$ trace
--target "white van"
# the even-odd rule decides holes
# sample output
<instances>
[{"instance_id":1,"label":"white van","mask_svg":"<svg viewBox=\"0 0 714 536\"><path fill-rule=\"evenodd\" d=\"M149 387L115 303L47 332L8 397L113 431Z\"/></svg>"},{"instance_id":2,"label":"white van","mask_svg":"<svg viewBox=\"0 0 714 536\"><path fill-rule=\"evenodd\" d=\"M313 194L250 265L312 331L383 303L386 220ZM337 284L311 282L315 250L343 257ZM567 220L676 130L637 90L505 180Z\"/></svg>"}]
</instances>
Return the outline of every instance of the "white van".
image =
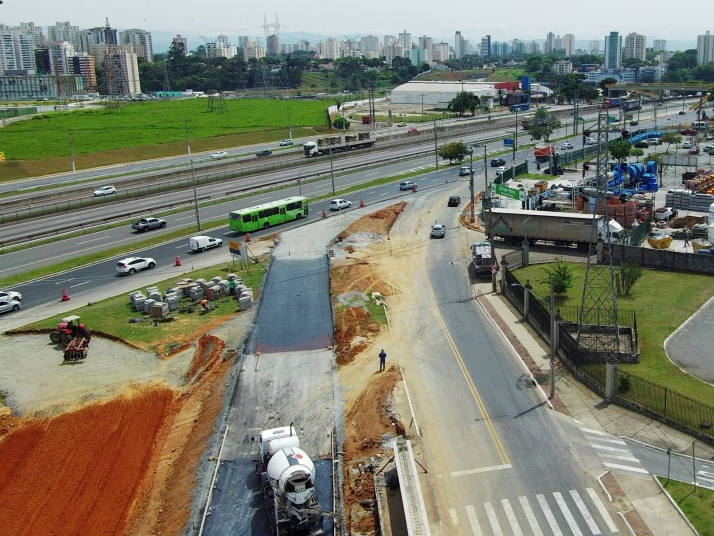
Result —
<instances>
[{"instance_id":1,"label":"white van","mask_svg":"<svg viewBox=\"0 0 714 536\"><path fill-rule=\"evenodd\" d=\"M208 236L199 235L189 238L189 247L190 251L195 252L202 252L208 249L222 246L222 239L219 239Z\"/></svg>"}]
</instances>

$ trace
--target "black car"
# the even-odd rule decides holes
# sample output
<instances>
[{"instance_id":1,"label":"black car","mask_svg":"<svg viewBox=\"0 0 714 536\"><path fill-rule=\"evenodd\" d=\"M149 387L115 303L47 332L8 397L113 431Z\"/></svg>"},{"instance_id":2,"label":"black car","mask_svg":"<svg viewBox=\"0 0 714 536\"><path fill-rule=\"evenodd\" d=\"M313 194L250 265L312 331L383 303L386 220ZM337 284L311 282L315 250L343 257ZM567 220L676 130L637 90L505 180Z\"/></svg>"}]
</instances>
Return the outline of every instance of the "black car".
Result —
<instances>
[{"instance_id":1,"label":"black car","mask_svg":"<svg viewBox=\"0 0 714 536\"><path fill-rule=\"evenodd\" d=\"M505 166L506 162L504 159L500 158L495 158L497 159L492 159L490 163L491 167L494 167Z\"/></svg>"},{"instance_id":2,"label":"black car","mask_svg":"<svg viewBox=\"0 0 714 536\"><path fill-rule=\"evenodd\" d=\"M447 206L452 207L456 207L460 205L461 199L459 196L450 196L448 200Z\"/></svg>"},{"instance_id":3,"label":"black car","mask_svg":"<svg viewBox=\"0 0 714 536\"><path fill-rule=\"evenodd\" d=\"M262 157L269 156L272 154L272 151L268 149L264 149L266 150L261 150L256 152L256 156L258 157Z\"/></svg>"},{"instance_id":4,"label":"black car","mask_svg":"<svg viewBox=\"0 0 714 536\"><path fill-rule=\"evenodd\" d=\"M649 144L648 143L644 141L641 141L634 144L635 149L636 148L648 148L649 146Z\"/></svg>"}]
</instances>

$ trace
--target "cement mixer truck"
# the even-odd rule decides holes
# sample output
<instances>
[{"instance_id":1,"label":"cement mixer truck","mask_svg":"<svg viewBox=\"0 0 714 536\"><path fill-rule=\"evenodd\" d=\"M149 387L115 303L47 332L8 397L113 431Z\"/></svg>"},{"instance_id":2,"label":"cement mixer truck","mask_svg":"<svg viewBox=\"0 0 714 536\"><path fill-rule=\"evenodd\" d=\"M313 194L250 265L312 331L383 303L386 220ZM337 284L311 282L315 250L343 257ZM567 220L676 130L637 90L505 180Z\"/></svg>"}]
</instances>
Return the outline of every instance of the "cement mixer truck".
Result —
<instances>
[{"instance_id":1,"label":"cement mixer truck","mask_svg":"<svg viewBox=\"0 0 714 536\"><path fill-rule=\"evenodd\" d=\"M259 453L256 471L260 479L262 492L275 535L316 535L323 534L322 525L322 517L315 491L315 468L311 459L299 446L299 439L292 425L262 431L260 435Z\"/></svg>"}]
</instances>

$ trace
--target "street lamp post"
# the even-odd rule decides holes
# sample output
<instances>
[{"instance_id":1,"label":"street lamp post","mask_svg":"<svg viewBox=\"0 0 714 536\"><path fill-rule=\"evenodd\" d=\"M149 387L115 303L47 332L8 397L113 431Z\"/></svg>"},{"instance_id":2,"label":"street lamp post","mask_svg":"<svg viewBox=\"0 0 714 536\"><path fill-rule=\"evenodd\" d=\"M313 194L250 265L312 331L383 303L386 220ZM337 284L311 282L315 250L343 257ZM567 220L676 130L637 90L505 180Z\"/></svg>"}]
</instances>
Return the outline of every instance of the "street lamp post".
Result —
<instances>
[{"instance_id":1,"label":"street lamp post","mask_svg":"<svg viewBox=\"0 0 714 536\"><path fill-rule=\"evenodd\" d=\"M197 226L197 230L201 232L201 227L198 201L197 196L196 181L193 160L191 157L190 162L192 179L193 193L194 199L195 211Z\"/></svg>"},{"instance_id":2,"label":"street lamp post","mask_svg":"<svg viewBox=\"0 0 714 536\"><path fill-rule=\"evenodd\" d=\"M188 124L188 119L189 118L185 117L184 125L186 142L187 154L190 155L191 151L189 139Z\"/></svg>"},{"instance_id":3,"label":"street lamp post","mask_svg":"<svg viewBox=\"0 0 714 536\"><path fill-rule=\"evenodd\" d=\"M335 187L334 176L333 161L332 144L332 140L330 139L328 143L329 148L330 162L330 170L331 180L332 190L332 194L335 195Z\"/></svg>"},{"instance_id":4,"label":"street lamp post","mask_svg":"<svg viewBox=\"0 0 714 536\"><path fill-rule=\"evenodd\" d=\"M299 196L302 196L301 189L301 172L300 170L298 177L298 182Z\"/></svg>"},{"instance_id":5,"label":"street lamp post","mask_svg":"<svg viewBox=\"0 0 714 536\"><path fill-rule=\"evenodd\" d=\"M73 136L71 130L68 130L69 144L70 155L71 167L72 172L76 172L73 150Z\"/></svg>"},{"instance_id":6,"label":"street lamp post","mask_svg":"<svg viewBox=\"0 0 714 536\"><path fill-rule=\"evenodd\" d=\"M475 223L475 196L474 179L473 156L473 147L471 147L469 151L470 161L470 192L471 196L470 215L470 223Z\"/></svg>"}]
</instances>

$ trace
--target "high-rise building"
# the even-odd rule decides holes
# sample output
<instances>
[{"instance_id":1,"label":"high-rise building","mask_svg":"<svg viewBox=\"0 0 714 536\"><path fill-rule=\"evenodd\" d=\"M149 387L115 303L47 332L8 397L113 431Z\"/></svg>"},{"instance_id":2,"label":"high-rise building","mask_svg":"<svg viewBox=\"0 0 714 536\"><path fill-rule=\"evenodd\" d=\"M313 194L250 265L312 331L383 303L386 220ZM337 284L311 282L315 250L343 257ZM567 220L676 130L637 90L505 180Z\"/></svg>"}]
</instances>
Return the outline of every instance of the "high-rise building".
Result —
<instances>
[{"instance_id":1,"label":"high-rise building","mask_svg":"<svg viewBox=\"0 0 714 536\"><path fill-rule=\"evenodd\" d=\"M562 47L564 51L564 55L567 57L573 56L575 52L575 38L574 34L564 34L562 40Z\"/></svg>"},{"instance_id":2,"label":"high-rise building","mask_svg":"<svg viewBox=\"0 0 714 536\"><path fill-rule=\"evenodd\" d=\"M511 53L514 54L524 54L525 50L525 42L522 41L518 39L514 39L511 43Z\"/></svg>"},{"instance_id":3,"label":"high-rise building","mask_svg":"<svg viewBox=\"0 0 714 536\"><path fill-rule=\"evenodd\" d=\"M391 66L393 61L397 57L404 57L404 51L400 41L394 44L386 47L384 49L385 60L387 65Z\"/></svg>"},{"instance_id":4,"label":"high-rise building","mask_svg":"<svg viewBox=\"0 0 714 536\"><path fill-rule=\"evenodd\" d=\"M423 49L414 48L409 51L409 56L411 63L415 66L419 66L425 63L429 62L427 51Z\"/></svg>"},{"instance_id":5,"label":"high-rise building","mask_svg":"<svg viewBox=\"0 0 714 536\"><path fill-rule=\"evenodd\" d=\"M79 53L71 58L71 70L72 74L81 76L84 82L84 88L89 91L97 91L97 83L95 65L93 57L86 53Z\"/></svg>"},{"instance_id":6,"label":"high-rise building","mask_svg":"<svg viewBox=\"0 0 714 536\"><path fill-rule=\"evenodd\" d=\"M404 52L404 57L409 57L409 52L412 48L412 40L411 33L405 31L398 34L398 39L401 44L402 48Z\"/></svg>"},{"instance_id":7,"label":"high-rise building","mask_svg":"<svg viewBox=\"0 0 714 536\"><path fill-rule=\"evenodd\" d=\"M5 70L12 71L34 71L36 67L36 62L34 51L36 46L33 36L26 33L17 27L11 27L0 24L0 73Z\"/></svg>"},{"instance_id":8,"label":"high-rise building","mask_svg":"<svg viewBox=\"0 0 714 536\"><path fill-rule=\"evenodd\" d=\"M132 46L107 45L103 47L105 54L104 63L107 95L115 96L136 95L141 93L137 56Z\"/></svg>"},{"instance_id":9,"label":"high-rise building","mask_svg":"<svg viewBox=\"0 0 714 536\"><path fill-rule=\"evenodd\" d=\"M710 31L707 31L705 35L698 35L697 40L697 66L702 66L714 62L714 35L710 35Z\"/></svg>"},{"instance_id":10,"label":"high-rise building","mask_svg":"<svg viewBox=\"0 0 714 536\"><path fill-rule=\"evenodd\" d=\"M552 32L548 32L545 41L543 49L544 53L547 54L554 52L555 48L555 34Z\"/></svg>"},{"instance_id":11,"label":"high-rise building","mask_svg":"<svg viewBox=\"0 0 714 536\"><path fill-rule=\"evenodd\" d=\"M556 75L563 76L572 73L573 67L571 60L560 60L553 63L553 71Z\"/></svg>"},{"instance_id":12,"label":"high-rise building","mask_svg":"<svg viewBox=\"0 0 714 536\"><path fill-rule=\"evenodd\" d=\"M369 35L367 36L361 37L359 47L361 52L364 56L368 58L372 58L379 57L380 53L379 38L375 36Z\"/></svg>"},{"instance_id":13,"label":"high-rise building","mask_svg":"<svg viewBox=\"0 0 714 536\"><path fill-rule=\"evenodd\" d=\"M184 54L186 54L187 55L189 51L187 39L179 34L178 34L172 39L172 43L181 44L183 47ZM240 39L244 37L239 38Z\"/></svg>"},{"instance_id":14,"label":"high-rise building","mask_svg":"<svg viewBox=\"0 0 714 536\"><path fill-rule=\"evenodd\" d=\"M491 57L491 35L487 35L481 38L480 46L479 55L483 58L487 59Z\"/></svg>"},{"instance_id":15,"label":"high-rise building","mask_svg":"<svg viewBox=\"0 0 714 536\"><path fill-rule=\"evenodd\" d=\"M625 58L635 58L645 62L646 56L646 37L642 35L633 32L628 34L625 38L625 44L623 56Z\"/></svg>"},{"instance_id":16,"label":"high-rise building","mask_svg":"<svg viewBox=\"0 0 714 536\"><path fill-rule=\"evenodd\" d=\"M65 22L56 22L54 26L47 27L48 32L47 41L64 41L68 42L74 46L75 50L79 49L81 45L80 36L80 30L78 26L72 26L69 21Z\"/></svg>"},{"instance_id":17,"label":"high-rise building","mask_svg":"<svg viewBox=\"0 0 714 536\"><path fill-rule=\"evenodd\" d=\"M600 44L599 40L590 40L588 44L588 52L591 54L595 55L599 55L600 51Z\"/></svg>"},{"instance_id":18,"label":"high-rise building","mask_svg":"<svg viewBox=\"0 0 714 536\"><path fill-rule=\"evenodd\" d=\"M329 37L324 41L324 46L323 53L321 57L329 59L336 59L340 57L339 46L339 41L335 38Z\"/></svg>"},{"instance_id":19,"label":"high-rise building","mask_svg":"<svg viewBox=\"0 0 714 536\"><path fill-rule=\"evenodd\" d=\"M463 45L463 40L462 35L460 31L455 31L454 52L454 58L459 59L464 56Z\"/></svg>"},{"instance_id":20,"label":"high-rise building","mask_svg":"<svg viewBox=\"0 0 714 536\"><path fill-rule=\"evenodd\" d=\"M447 61L450 57L450 47L448 43L444 42L440 42L433 45L432 52L432 61L441 62Z\"/></svg>"},{"instance_id":21,"label":"high-rise building","mask_svg":"<svg viewBox=\"0 0 714 536\"><path fill-rule=\"evenodd\" d=\"M383 40L383 45L382 43L383 48L394 45L397 41L396 37L392 35L384 35Z\"/></svg>"},{"instance_id":22,"label":"high-rise building","mask_svg":"<svg viewBox=\"0 0 714 536\"><path fill-rule=\"evenodd\" d=\"M119 44L133 46L137 56L142 58L149 63L153 62L153 51L151 33L140 29L130 29L119 32Z\"/></svg>"},{"instance_id":23,"label":"high-rise building","mask_svg":"<svg viewBox=\"0 0 714 536\"><path fill-rule=\"evenodd\" d=\"M418 38L418 48L425 50L430 54L433 47L433 38L424 35Z\"/></svg>"},{"instance_id":24,"label":"high-rise building","mask_svg":"<svg viewBox=\"0 0 714 536\"><path fill-rule=\"evenodd\" d=\"M266 49L268 55L279 55L280 51L279 37L277 33L275 34L271 34L267 36L266 43Z\"/></svg>"},{"instance_id":25,"label":"high-rise building","mask_svg":"<svg viewBox=\"0 0 714 536\"><path fill-rule=\"evenodd\" d=\"M99 27L83 30L80 33L80 43L81 51L86 52L91 52L92 47L100 45L100 46L115 45L119 44L117 37L117 30L110 27L108 18L104 27Z\"/></svg>"},{"instance_id":26,"label":"high-rise building","mask_svg":"<svg viewBox=\"0 0 714 536\"><path fill-rule=\"evenodd\" d=\"M653 42L653 50L656 52L661 52L666 51L666 40L662 39L655 39Z\"/></svg>"},{"instance_id":27,"label":"high-rise building","mask_svg":"<svg viewBox=\"0 0 714 536\"><path fill-rule=\"evenodd\" d=\"M622 65L622 38L617 31L612 31L609 35L605 36L605 43L604 54L605 58L604 69L619 69Z\"/></svg>"}]
</instances>

